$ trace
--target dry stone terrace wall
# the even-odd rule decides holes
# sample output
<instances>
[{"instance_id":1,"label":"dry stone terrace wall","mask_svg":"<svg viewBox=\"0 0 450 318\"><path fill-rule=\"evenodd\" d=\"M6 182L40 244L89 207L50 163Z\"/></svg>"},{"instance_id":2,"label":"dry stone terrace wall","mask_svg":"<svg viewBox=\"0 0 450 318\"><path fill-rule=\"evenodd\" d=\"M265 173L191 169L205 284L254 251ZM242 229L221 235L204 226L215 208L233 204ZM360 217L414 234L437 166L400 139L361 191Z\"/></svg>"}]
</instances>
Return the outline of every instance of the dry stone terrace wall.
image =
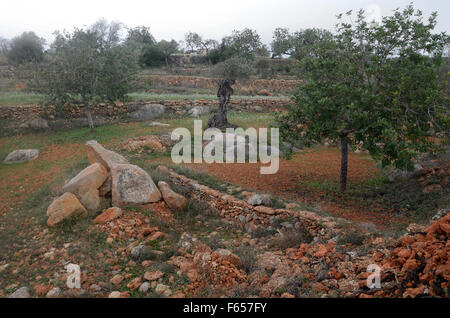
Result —
<instances>
[{"instance_id":1,"label":"dry stone terrace wall","mask_svg":"<svg viewBox=\"0 0 450 318\"><path fill-rule=\"evenodd\" d=\"M261 91L282 93L291 93L296 87L299 81L295 80L273 79L255 79L242 82L238 81L236 83L233 87L236 91L246 91L258 95ZM186 87L207 88L217 89L217 80L213 78L200 77L194 76L151 75L151 85L158 86ZM143 82L147 79L143 76L142 80Z\"/></svg>"},{"instance_id":2,"label":"dry stone terrace wall","mask_svg":"<svg viewBox=\"0 0 450 318\"><path fill-rule=\"evenodd\" d=\"M6 119L18 121L22 120L26 120L37 116L48 119L55 119L58 115L55 105L46 107L39 105L23 105L21 106L4 106L0 107L0 119ZM289 99L235 99L231 101L233 110L242 111L253 111L255 106L261 107L262 109L267 111L284 108L289 103ZM166 108L166 112L187 112L191 107L202 106L209 106L218 107L218 101L214 100L161 100L157 101L146 102L144 103L161 104ZM131 111L132 106L134 102L126 104L118 102L116 106L101 104L93 108L93 114L97 115L101 115L109 119L114 119ZM63 108L64 112L64 117L73 118L84 118L85 114L84 107L80 106L67 106Z\"/></svg>"},{"instance_id":3,"label":"dry stone terrace wall","mask_svg":"<svg viewBox=\"0 0 450 318\"><path fill-rule=\"evenodd\" d=\"M244 201L205 186L200 184L196 181L179 174L169 169L159 166L156 171L162 175L167 175L172 187L179 192L183 192L194 201L207 206L208 209L216 213L220 216L243 227L250 232L262 227L265 228L271 226L276 217L283 221L294 218L297 223L293 226L301 226L307 230L311 235L317 239L328 240L339 234L340 230L333 219L320 216L311 212L305 211L297 211L285 209L275 209L264 206L253 206Z\"/></svg>"}]
</instances>

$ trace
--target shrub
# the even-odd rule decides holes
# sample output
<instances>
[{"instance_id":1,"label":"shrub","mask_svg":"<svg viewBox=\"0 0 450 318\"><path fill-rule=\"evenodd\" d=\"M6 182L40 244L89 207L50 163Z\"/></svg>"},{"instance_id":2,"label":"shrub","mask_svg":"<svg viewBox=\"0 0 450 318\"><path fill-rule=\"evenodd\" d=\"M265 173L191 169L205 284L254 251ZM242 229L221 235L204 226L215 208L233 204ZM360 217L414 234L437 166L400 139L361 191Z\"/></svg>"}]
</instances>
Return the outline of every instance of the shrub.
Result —
<instances>
[{"instance_id":1,"label":"shrub","mask_svg":"<svg viewBox=\"0 0 450 318\"><path fill-rule=\"evenodd\" d=\"M142 51L141 55L139 58L139 63L144 66L144 65L150 67L156 67L161 66L165 64L165 55L162 49L156 44L152 44L144 47Z\"/></svg>"},{"instance_id":2,"label":"shrub","mask_svg":"<svg viewBox=\"0 0 450 318\"><path fill-rule=\"evenodd\" d=\"M19 36L12 39L10 45L6 49L6 54L10 62L16 63L20 63L38 61L42 61L44 55L43 50L43 45L45 44L45 40L39 37L33 32L25 32Z\"/></svg>"}]
</instances>

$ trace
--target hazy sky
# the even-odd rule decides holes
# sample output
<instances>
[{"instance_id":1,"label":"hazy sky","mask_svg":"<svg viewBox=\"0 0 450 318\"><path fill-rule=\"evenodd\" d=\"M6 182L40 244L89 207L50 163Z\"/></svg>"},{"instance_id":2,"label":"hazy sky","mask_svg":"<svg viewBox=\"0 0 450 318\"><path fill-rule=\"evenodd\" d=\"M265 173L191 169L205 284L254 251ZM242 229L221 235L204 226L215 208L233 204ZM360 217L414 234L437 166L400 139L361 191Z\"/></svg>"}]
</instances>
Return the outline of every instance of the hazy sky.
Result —
<instances>
[{"instance_id":1,"label":"hazy sky","mask_svg":"<svg viewBox=\"0 0 450 318\"><path fill-rule=\"evenodd\" d=\"M345 0L316 0L312 1L296 0L177 0L74 0L69 1L37 0L0 0L0 37L11 38L25 31L33 31L50 41L53 39L52 33L56 30L71 30L75 27L81 27L90 25L100 18L122 22L126 25L132 27L143 25L150 27L153 35L158 39L168 39L183 40L185 32L194 31L206 37L220 40L222 36L230 34L232 30L248 27L257 30L267 45L271 40L273 30L277 27L288 27L291 31L304 28L315 27L333 29L337 14L351 10L366 9L375 5L380 10L382 15L389 15L394 8L407 6L412 0L389 0L367 1ZM426 0L424 1L413 1L416 8L420 9L427 15L433 11L439 12L437 31L445 31L450 34L450 0Z\"/></svg>"}]
</instances>

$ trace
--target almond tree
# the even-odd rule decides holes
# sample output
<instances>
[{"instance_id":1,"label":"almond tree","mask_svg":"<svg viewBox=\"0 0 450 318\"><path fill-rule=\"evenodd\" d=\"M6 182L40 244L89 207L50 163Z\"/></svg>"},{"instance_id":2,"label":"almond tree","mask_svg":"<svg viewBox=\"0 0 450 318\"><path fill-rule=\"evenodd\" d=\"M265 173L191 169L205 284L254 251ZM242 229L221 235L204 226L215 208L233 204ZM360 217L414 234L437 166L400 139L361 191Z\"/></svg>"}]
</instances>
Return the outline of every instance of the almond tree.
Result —
<instances>
[{"instance_id":1,"label":"almond tree","mask_svg":"<svg viewBox=\"0 0 450 318\"><path fill-rule=\"evenodd\" d=\"M376 159L381 160L382 166L393 165L398 168L413 169L413 160L419 153L437 150L437 146L427 138L431 132L440 133L448 143L449 119L448 97L445 93L448 82L439 78L438 70L443 62L442 56L444 48L449 42L449 37L444 33L432 33L436 23L437 13L432 13L428 20L424 21L422 12L409 5L403 10L396 9L391 16L384 17L378 25L366 21L364 11L360 10L354 22L344 22L343 15L339 16L336 33L333 38L321 41L312 47L310 52L300 62L300 75L303 81L298 86L293 96L293 105L289 106L286 113L278 117L282 135L286 140L302 139L310 144L319 143L326 137L340 142L341 154L340 190L345 191L347 183L348 147L360 144Z\"/></svg>"}]
</instances>

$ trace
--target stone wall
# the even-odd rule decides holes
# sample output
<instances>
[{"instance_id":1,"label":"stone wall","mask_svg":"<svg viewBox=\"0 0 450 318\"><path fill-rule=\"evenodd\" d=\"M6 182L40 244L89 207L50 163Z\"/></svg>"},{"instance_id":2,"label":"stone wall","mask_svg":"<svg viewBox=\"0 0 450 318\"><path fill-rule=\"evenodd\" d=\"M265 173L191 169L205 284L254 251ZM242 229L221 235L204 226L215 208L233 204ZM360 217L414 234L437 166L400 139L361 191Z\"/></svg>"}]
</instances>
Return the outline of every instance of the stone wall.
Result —
<instances>
[{"instance_id":1,"label":"stone wall","mask_svg":"<svg viewBox=\"0 0 450 318\"><path fill-rule=\"evenodd\" d=\"M289 219L295 219L299 226L304 228L314 237L326 240L336 235L341 231L334 220L330 218L320 216L311 212L285 209L275 209L264 206L253 206L242 200L238 199L231 195L225 194L200 184L196 181L179 174L170 169L161 166L157 168L157 172L162 175L166 175L173 188L186 195L192 200L204 205L210 210L229 221L245 228L249 233L259 228L266 228L270 226L274 223L274 219L278 218L282 221Z\"/></svg>"},{"instance_id":2,"label":"stone wall","mask_svg":"<svg viewBox=\"0 0 450 318\"><path fill-rule=\"evenodd\" d=\"M288 94L292 92L299 82L296 80L270 79L251 79L253 80L242 81L237 81L233 88L236 91L251 95L269 95L273 93L279 93ZM166 86L171 87L183 87L217 89L217 79L213 78L199 77L193 76L151 75L151 86L156 87ZM142 82L144 83L147 77L143 77Z\"/></svg>"},{"instance_id":3,"label":"stone wall","mask_svg":"<svg viewBox=\"0 0 450 318\"><path fill-rule=\"evenodd\" d=\"M67 106L63 108L64 113L58 113L55 106L50 106L46 107L38 105L23 105L21 106L4 106L0 107L0 119L7 120L21 121L28 120L34 117L40 117L52 120L58 116L62 116L66 118L84 118L85 114L84 107L80 106ZM283 108L289 103L289 99L253 99L231 100L232 110L239 111L269 111ZM201 106L207 106L218 107L218 100L161 100L157 101L145 102L146 103L160 104L165 106L167 113L180 112L182 113L194 107ZM116 106L101 104L93 108L93 114L102 116L108 119L117 119L128 112L136 103L143 104L144 102L132 102L127 104L119 103Z\"/></svg>"}]
</instances>

